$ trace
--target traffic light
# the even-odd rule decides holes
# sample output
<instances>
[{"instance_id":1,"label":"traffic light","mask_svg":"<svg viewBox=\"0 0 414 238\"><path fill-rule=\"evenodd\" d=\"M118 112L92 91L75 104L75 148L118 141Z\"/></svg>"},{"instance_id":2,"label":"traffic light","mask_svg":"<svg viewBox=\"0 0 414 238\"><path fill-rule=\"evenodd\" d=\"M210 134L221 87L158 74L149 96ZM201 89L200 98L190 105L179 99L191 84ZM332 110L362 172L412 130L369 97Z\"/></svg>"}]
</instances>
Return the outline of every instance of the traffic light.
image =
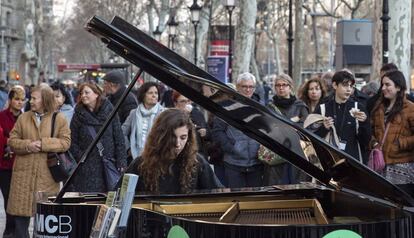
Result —
<instances>
[{"instance_id":1,"label":"traffic light","mask_svg":"<svg viewBox=\"0 0 414 238\"><path fill-rule=\"evenodd\" d=\"M20 76L19 73L16 73L15 78L15 80L20 80Z\"/></svg>"}]
</instances>

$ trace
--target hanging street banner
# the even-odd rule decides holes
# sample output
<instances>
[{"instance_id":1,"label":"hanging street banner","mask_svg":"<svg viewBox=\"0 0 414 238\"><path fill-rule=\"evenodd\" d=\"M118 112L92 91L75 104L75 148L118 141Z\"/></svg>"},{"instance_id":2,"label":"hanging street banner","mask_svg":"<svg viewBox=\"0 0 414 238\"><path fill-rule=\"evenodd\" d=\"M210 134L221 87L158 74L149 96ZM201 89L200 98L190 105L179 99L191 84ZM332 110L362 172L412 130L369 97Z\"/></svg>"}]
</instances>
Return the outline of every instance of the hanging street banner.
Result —
<instances>
[{"instance_id":1,"label":"hanging street banner","mask_svg":"<svg viewBox=\"0 0 414 238\"><path fill-rule=\"evenodd\" d=\"M221 81L221 82L226 83L228 82L228 70L227 72L228 66L228 56L209 56L207 60L207 69L208 73L209 73Z\"/></svg>"}]
</instances>

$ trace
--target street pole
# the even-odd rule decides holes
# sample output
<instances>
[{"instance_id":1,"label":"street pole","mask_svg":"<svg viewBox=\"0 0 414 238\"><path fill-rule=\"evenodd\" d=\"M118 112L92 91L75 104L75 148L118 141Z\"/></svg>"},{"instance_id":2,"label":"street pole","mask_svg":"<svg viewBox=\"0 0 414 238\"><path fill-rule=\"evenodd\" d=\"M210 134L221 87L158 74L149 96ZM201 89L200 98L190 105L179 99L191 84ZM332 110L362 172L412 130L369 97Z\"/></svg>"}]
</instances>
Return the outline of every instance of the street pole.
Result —
<instances>
[{"instance_id":1,"label":"street pole","mask_svg":"<svg viewBox=\"0 0 414 238\"><path fill-rule=\"evenodd\" d=\"M331 17L330 20L330 29L329 46L329 69L333 69L334 61L334 40L334 17ZM335 0L331 0L331 12L333 15L334 10Z\"/></svg>"},{"instance_id":2,"label":"street pole","mask_svg":"<svg viewBox=\"0 0 414 238\"><path fill-rule=\"evenodd\" d=\"M383 4L382 11L383 14L380 19L381 19L383 23L382 38L383 43L382 52L382 64L384 64L388 63L389 52L388 45L388 22L390 19L389 14L388 16L389 10L388 0L383 0Z\"/></svg>"},{"instance_id":3,"label":"street pole","mask_svg":"<svg viewBox=\"0 0 414 238\"><path fill-rule=\"evenodd\" d=\"M289 14L288 33L288 70L288 74L291 78L293 74L292 66L293 62L293 52L292 48L293 40L293 35L292 16L292 0L289 0Z\"/></svg>"},{"instance_id":4,"label":"street pole","mask_svg":"<svg viewBox=\"0 0 414 238\"><path fill-rule=\"evenodd\" d=\"M194 64L197 65L197 30L198 22L195 22L194 25L194 31L195 35L194 40Z\"/></svg>"},{"instance_id":5,"label":"street pole","mask_svg":"<svg viewBox=\"0 0 414 238\"><path fill-rule=\"evenodd\" d=\"M197 65L197 27L200 21L200 13L202 9L202 6L200 6L197 4L197 0L193 0L193 3L189 8L191 15L191 22L193 23L194 27L194 35L195 33L194 40L194 64Z\"/></svg>"},{"instance_id":6,"label":"street pole","mask_svg":"<svg viewBox=\"0 0 414 238\"><path fill-rule=\"evenodd\" d=\"M229 60L228 77L229 82L232 82L232 46L232 12L234 8L234 6L226 6L229 13L229 37L228 56Z\"/></svg>"}]
</instances>

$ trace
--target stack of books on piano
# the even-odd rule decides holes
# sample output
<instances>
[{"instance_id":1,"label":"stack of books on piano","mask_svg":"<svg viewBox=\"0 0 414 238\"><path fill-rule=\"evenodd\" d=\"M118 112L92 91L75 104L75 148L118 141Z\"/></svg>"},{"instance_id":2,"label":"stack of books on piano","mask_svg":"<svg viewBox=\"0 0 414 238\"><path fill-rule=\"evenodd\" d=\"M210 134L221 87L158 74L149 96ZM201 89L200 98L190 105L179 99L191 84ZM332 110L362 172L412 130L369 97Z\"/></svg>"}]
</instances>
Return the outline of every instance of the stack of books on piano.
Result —
<instances>
[{"instance_id":1,"label":"stack of books on piano","mask_svg":"<svg viewBox=\"0 0 414 238\"><path fill-rule=\"evenodd\" d=\"M126 228L129 215L135 192L135 188L137 184L138 180L138 176L134 174L124 174L122 182L121 187L118 191L112 191L108 192L107 198L105 204L100 205L96 213L93 226L90 234L90 238L104 238L117 237L117 232L125 228Z\"/></svg>"}]
</instances>

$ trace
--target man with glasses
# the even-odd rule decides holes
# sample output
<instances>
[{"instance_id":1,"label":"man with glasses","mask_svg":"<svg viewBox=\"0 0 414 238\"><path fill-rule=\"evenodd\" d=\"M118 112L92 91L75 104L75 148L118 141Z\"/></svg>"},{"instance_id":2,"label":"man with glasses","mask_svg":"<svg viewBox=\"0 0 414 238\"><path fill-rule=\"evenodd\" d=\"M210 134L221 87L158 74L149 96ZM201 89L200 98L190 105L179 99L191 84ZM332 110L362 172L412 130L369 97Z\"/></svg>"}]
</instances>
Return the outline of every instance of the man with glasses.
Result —
<instances>
[{"instance_id":1,"label":"man with glasses","mask_svg":"<svg viewBox=\"0 0 414 238\"><path fill-rule=\"evenodd\" d=\"M325 137L332 127L335 127L339 141L338 148L353 156L357 160L361 162L366 162L367 158L367 149L365 145L368 145L371 137L371 131L369 121L367 117L368 114L363 104L351 98L355 81L354 75L347 70L342 70L335 73L332 79L332 86L334 90L334 96L324 103L317 106L314 113L324 116L323 124L314 132L322 137Z\"/></svg>"},{"instance_id":2,"label":"man with glasses","mask_svg":"<svg viewBox=\"0 0 414 238\"><path fill-rule=\"evenodd\" d=\"M259 148L259 144L239 130L229 125L220 119L216 117L213 120L212 138L220 145L223 152L224 170L224 182L226 186L231 188L252 187L261 186L262 182L263 166L257 158L257 153ZM244 73L239 75L236 81L236 90L245 97L252 98L256 85L256 78L250 73ZM226 100L223 105L227 103Z\"/></svg>"}]
</instances>

